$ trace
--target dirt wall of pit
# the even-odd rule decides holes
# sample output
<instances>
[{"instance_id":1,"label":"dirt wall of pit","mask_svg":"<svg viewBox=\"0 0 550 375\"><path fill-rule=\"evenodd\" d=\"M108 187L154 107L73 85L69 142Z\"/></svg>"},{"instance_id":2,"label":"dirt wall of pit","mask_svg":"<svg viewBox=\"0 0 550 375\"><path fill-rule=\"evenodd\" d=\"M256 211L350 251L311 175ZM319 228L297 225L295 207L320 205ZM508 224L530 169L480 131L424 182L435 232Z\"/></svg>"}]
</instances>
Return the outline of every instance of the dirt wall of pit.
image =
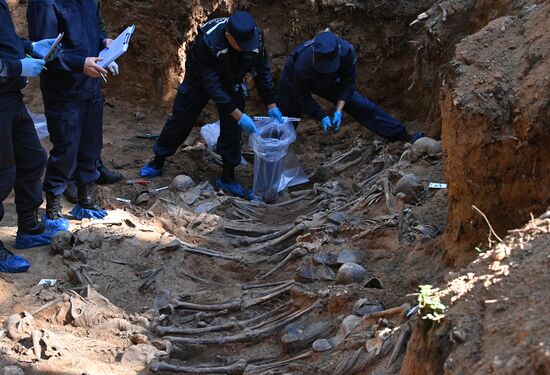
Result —
<instances>
[{"instance_id":1,"label":"dirt wall of pit","mask_svg":"<svg viewBox=\"0 0 550 375\"><path fill-rule=\"evenodd\" d=\"M146 108L170 106L177 87L184 75L186 50L192 42L200 25L210 18L218 16L226 16L236 9L244 9L253 13L259 25L265 30L268 49L271 56L274 74L277 79L290 51L296 46L328 27L353 43L357 50L359 62L358 86L363 93L386 108L393 114L407 121L419 120L412 125L422 128L427 122L428 109L418 94L421 87L408 90L414 70L415 43L411 43L417 31L407 26L418 14L432 5L434 0L409 1L393 0L376 2L332 0L297 2L291 1L227 1L213 0L178 1L172 0L158 1L104 0L105 14L109 29L114 35L130 24L135 24L137 28L129 53L119 60L123 78L111 80L106 88L107 97L134 103ZM263 111L257 100L258 111Z\"/></svg>"},{"instance_id":2,"label":"dirt wall of pit","mask_svg":"<svg viewBox=\"0 0 550 375\"><path fill-rule=\"evenodd\" d=\"M479 32L461 41L457 46L448 79L442 89L441 111L442 115L442 139L445 151L446 175L449 185L450 210L446 238L454 250L450 255L453 262L475 254L474 246L487 246L489 229L481 215L472 209L472 204L484 212L499 236L505 236L507 230L519 227L529 221L531 214L537 215L543 212L550 202L550 167L548 150L550 146L550 95L550 36L546 30L550 29L550 2L526 9L518 15L503 17L491 22Z\"/></svg>"}]
</instances>

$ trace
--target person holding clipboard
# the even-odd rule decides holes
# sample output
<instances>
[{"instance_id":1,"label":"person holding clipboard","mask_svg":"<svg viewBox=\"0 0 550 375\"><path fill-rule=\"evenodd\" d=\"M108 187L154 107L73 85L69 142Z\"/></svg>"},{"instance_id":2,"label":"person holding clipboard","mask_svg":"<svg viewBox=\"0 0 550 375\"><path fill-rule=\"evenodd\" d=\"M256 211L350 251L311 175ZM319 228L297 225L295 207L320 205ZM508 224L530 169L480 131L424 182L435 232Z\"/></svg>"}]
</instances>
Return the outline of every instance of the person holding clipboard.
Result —
<instances>
[{"instance_id":1,"label":"person holding clipboard","mask_svg":"<svg viewBox=\"0 0 550 375\"><path fill-rule=\"evenodd\" d=\"M15 248L27 248L45 245L51 242L51 238L55 232L55 228L46 228L38 219L38 208L42 204L41 177L46 164L46 152L42 147L32 121L23 102L21 90L26 86L28 77L35 77L41 74L47 59L54 59L60 50L52 47L53 39L42 40L34 43L19 37L16 33L9 9L5 0L0 0L0 222L5 214L2 203L14 188L18 228L16 237ZM15 255L0 241L0 272L25 272L31 265L25 258ZM50 56L45 56L51 48Z\"/></svg>"},{"instance_id":2,"label":"person holding clipboard","mask_svg":"<svg viewBox=\"0 0 550 375\"><path fill-rule=\"evenodd\" d=\"M29 0L27 15L30 39L54 38L60 33L64 33L61 50L58 56L46 64L48 70L41 75L41 85L50 139L53 145L47 165L43 189L46 194L46 210L45 221L61 228L68 228L68 220L63 217L60 198L72 176L76 180L78 192L78 202L70 213L77 221L84 218L101 219L108 215L95 200L93 186L99 176L97 165L102 150L102 131L103 99L101 89L101 76L109 73L98 64L100 52L110 42L99 26L98 3L94 0L68 1L64 0Z\"/></svg>"}]
</instances>

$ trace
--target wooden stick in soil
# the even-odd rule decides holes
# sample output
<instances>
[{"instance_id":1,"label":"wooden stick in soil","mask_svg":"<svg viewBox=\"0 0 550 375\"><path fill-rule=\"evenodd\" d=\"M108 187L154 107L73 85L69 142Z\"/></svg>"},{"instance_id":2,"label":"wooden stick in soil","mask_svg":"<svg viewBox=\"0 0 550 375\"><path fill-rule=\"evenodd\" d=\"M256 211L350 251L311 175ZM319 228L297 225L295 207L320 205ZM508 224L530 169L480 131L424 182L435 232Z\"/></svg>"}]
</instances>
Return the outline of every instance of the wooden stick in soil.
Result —
<instances>
[{"instance_id":1,"label":"wooden stick in soil","mask_svg":"<svg viewBox=\"0 0 550 375\"><path fill-rule=\"evenodd\" d=\"M164 338L177 345L223 345L228 343L243 342L257 339L269 335L303 316L319 306L319 302L315 302L307 308L297 311L288 317L268 326L255 330L245 331L239 334L235 335L221 337L201 338L185 338L170 336Z\"/></svg>"},{"instance_id":2,"label":"wooden stick in soil","mask_svg":"<svg viewBox=\"0 0 550 375\"><path fill-rule=\"evenodd\" d=\"M150 371L154 373L163 372L173 372L181 374L216 374L239 375L243 374L248 363L244 360L240 360L233 364L228 366L214 367L198 367L178 366L169 364L165 362L159 362L152 364L149 368Z\"/></svg>"}]
</instances>

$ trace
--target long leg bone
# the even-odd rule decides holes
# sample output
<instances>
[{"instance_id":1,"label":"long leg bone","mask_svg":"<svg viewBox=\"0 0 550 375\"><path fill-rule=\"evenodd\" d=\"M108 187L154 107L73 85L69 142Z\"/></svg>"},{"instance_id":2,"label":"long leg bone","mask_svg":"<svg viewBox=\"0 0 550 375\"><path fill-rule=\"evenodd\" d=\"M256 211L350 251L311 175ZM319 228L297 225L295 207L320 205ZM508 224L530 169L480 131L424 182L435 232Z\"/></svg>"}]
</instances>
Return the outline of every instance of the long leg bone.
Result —
<instances>
[{"instance_id":1,"label":"long leg bone","mask_svg":"<svg viewBox=\"0 0 550 375\"><path fill-rule=\"evenodd\" d=\"M272 240L282 236L292 230L294 226L293 225L289 225L281 230L276 232L264 235L259 237L249 238L244 238L240 239L239 244L239 245L244 246L249 246L255 244L266 242L270 240Z\"/></svg>"},{"instance_id":2,"label":"long leg bone","mask_svg":"<svg viewBox=\"0 0 550 375\"><path fill-rule=\"evenodd\" d=\"M178 302L173 307L177 310L185 309L186 310L209 311L221 311L223 310L234 311L243 309L263 303L289 291L292 287L294 282L292 281L287 282L287 283L277 287L263 296L250 299L239 298L232 301L220 304L199 304L184 302Z\"/></svg>"},{"instance_id":3,"label":"long leg bone","mask_svg":"<svg viewBox=\"0 0 550 375\"><path fill-rule=\"evenodd\" d=\"M287 317L271 325L255 330L248 330L236 335L222 337L202 338L184 338L171 336L167 336L164 338L177 345L206 345L210 344L215 345L220 345L237 342L252 340L269 335L303 316L319 306L319 302L316 302L308 307L298 311Z\"/></svg>"},{"instance_id":4,"label":"long leg bone","mask_svg":"<svg viewBox=\"0 0 550 375\"><path fill-rule=\"evenodd\" d=\"M273 268L269 271L262 275L257 278L261 280L265 279L277 272L279 270L292 260L303 257L307 254L307 250L299 247L291 251L291 253L287 256L279 263Z\"/></svg>"},{"instance_id":5,"label":"long leg bone","mask_svg":"<svg viewBox=\"0 0 550 375\"><path fill-rule=\"evenodd\" d=\"M164 327L158 327L157 330L160 335L175 334L179 334L186 335L184 334L195 335L211 332L217 332L231 329L240 328L242 329L258 322L263 321L272 317L287 309L290 305L288 303L266 313L244 321L238 321L234 319L227 323L214 326L210 326L197 328L183 328L170 326Z\"/></svg>"},{"instance_id":6,"label":"long leg bone","mask_svg":"<svg viewBox=\"0 0 550 375\"><path fill-rule=\"evenodd\" d=\"M219 367L192 367L171 365L167 363L163 362L159 362L152 364L148 369L154 373L163 372L174 372L182 374L216 374L239 375L243 374L247 364L246 360L241 360L231 365Z\"/></svg>"},{"instance_id":7,"label":"long leg bone","mask_svg":"<svg viewBox=\"0 0 550 375\"><path fill-rule=\"evenodd\" d=\"M246 370L247 374L252 374L256 372L269 370L275 368L280 367L299 360L307 358L313 355L312 351L307 352L292 358L286 360L260 365L251 365L247 366Z\"/></svg>"},{"instance_id":8,"label":"long leg bone","mask_svg":"<svg viewBox=\"0 0 550 375\"><path fill-rule=\"evenodd\" d=\"M264 250L275 246L296 235L298 235L304 232L308 229L308 225L305 223L300 223L287 233L280 237L267 242L261 245L245 251L247 253L260 252Z\"/></svg>"}]
</instances>

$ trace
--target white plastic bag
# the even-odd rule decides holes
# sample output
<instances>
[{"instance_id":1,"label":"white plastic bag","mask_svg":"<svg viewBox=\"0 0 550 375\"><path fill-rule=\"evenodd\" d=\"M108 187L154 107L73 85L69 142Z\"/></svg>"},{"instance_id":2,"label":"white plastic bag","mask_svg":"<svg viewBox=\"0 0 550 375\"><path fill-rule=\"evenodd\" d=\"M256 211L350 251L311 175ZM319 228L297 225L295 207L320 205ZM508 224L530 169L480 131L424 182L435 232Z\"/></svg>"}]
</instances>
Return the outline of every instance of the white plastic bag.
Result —
<instances>
[{"instance_id":1,"label":"white plastic bag","mask_svg":"<svg viewBox=\"0 0 550 375\"><path fill-rule=\"evenodd\" d=\"M296 141L296 134L293 124L287 121L281 124L270 119L257 121L255 122L260 134L252 134L249 139L250 145L255 154L253 191L254 195L266 202L274 201L277 197L278 193L288 187L308 182L309 181L305 173L301 167L296 156L290 147Z\"/></svg>"},{"instance_id":2,"label":"white plastic bag","mask_svg":"<svg viewBox=\"0 0 550 375\"><path fill-rule=\"evenodd\" d=\"M31 111L27 108L27 110L34 123L37 134L39 138L39 139L43 139L49 136L46 118L44 114L36 114Z\"/></svg>"},{"instance_id":3,"label":"white plastic bag","mask_svg":"<svg viewBox=\"0 0 550 375\"><path fill-rule=\"evenodd\" d=\"M201 127L200 133L202 137L205 141L208 150L212 152L216 152L217 141L219 137L220 133L220 121L216 121L215 123L205 125ZM247 163L245 159L241 155L241 165L246 165Z\"/></svg>"}]
</instances>

